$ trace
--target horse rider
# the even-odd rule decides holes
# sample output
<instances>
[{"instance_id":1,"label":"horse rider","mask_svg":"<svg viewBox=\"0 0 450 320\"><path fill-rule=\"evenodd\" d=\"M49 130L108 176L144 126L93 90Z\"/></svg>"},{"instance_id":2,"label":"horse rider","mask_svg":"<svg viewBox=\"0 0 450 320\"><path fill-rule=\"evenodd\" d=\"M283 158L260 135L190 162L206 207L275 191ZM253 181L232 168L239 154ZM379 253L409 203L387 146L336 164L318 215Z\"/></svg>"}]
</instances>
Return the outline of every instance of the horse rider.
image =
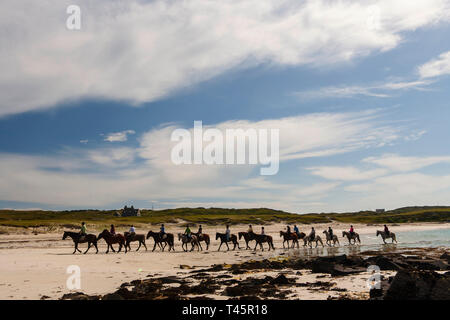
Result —
<instances>
[{"instance_id":1,"label":"horse rider","mask_svg":"<svg viewBox=\"0 0 450 320\"><path fill-rule=\"evenodd\" d=\"M189 227L189 225L187 225L184 233L188 238L190 241L191 237L191 231Z\"/></svg>"},{"instance_id":2,"label":"horse rider","mask_svg":"<svg viewBox=\"0 0 450 320\"><path fill-rule=\"evenodd\" d=\"M353 225L350 226L349 234L350 232L350 236L352 236L353 237L355 233Z\"/></svg>"},{"instance_id":3,"label":"horse rider","mask_svg":"<svg viewBox=\"0 0 450 320\"><path fill-rule=\"evenodd\" d=\"M87 231L85 222L82 222L80 232L81 238L82 238L87 235Z\"/></svg>"},{"instance_id":4,"label":"horse rider","mask_svg":"<svg viewBox=\"0 0 450 320\"><path fill-rule=\"evenodd\" d=\"M131 225L130 229L129 230L129 237L132 238L134 237L136 233L135 234L135 229L134 225Z\"/></svg>"},{"instance_id":5,"label":"horse rider","mask_svg":"<svg viewBox=\"0 0 450 320\"><path fill-rule=\"evenodd\" d=\"M390 232L386 224L384 226L384 231L387 237L388 236L390 235Z\"/></svg>"},{"instance_id":6,"label":"horse rider","mask_svg":"<svg viewBox=\"0 0 450 320\"><path fill-rule=\"evenodd\" d=\"M231 240L230 239L231 235L230 230L228 223L226 226L226 230L225 235L226 233L226 238L227 242Z\"/></svg>"},{"instance_id":7,"label":"horse rider","mask_svg":"<svg viewBox=\"0 0 450 320\"><path fill-rule=\"evenodd\" d=\"M299 236L299 230L297 226L298 225L294 225L294 230L293 228L294 232L298 235L296 236Z\"/></svg>"},{"instance_id":8,"label":"horse rider","mask_svg":"<svg viewBox=\"0 0 450 320\"><path fill-rule=\"evenodd\" d=\"M115 230L115 226L112 224L111 224L110 228L110 232L113 236L114 235L116 234Z\"/></svg>"},{"instance_id":9,"label":"horse rider","mask_svg":"<svg viewBox=\"0 0 450 320\"><path fill-rule=\"evenodd\" d=\"M202 235L202 225L199 225L198 232L197 233L200 238Z\"/></svg>"},{"instance_id":10,"label":"horse rider","mask_svg":"<svg viewBox=\"0 0 450 320\"><path fill-rule=\"evenodd\" d=\"M333 238L333 231L331 227L332 226L329 226L328 231L331 241Z\"/></svg>"},{"instance_id":11,"label":"horse rider","mask_svg":"<svg viewBox=\"0 0 450 320\"><path fill-rule=\"evenodd\" d=\"M265 230L263 226L261 228L261 235L265 235Z\"/></svg>"},{"instance_id":12,"label":"horse rider","mask_svg":"<svg viewBox=\"0 0 450 320\"><path fill-rule=\"evenodd\" d=\"M164 224L161 224L160 231L160 237L161 239L165 239L167 236L165 232L165 228Z\"/></svg>"},{"instance_id":13,"label":"horse rider","mask_svg":"<svg viewBox=\"0 0 450 320\"><path fill-rule=\"evenodd\" d=\"M315 230L313 226L309 235L310 242L311 240L312 242L315 238Z\"/></svg>"},{"instance_id":14,"label":"horse rider","mask_svg":"<svg viewBox=\"0 0 450 320\"><path fill-rule=\"evenodd\" d=\"M290 235L291 234L291 230L289 224L286 229L287 230L287 234Z\"/></svg>"},{"instance_id":15,"label":"horse rider","mask_svg":"<svg viewBox=\"0 0 450 320\"><path fill-rule=\"evenodd\" d=\"M247 233L251 234L249 233L254 233L252 227L252 226L250 223Z\"/></svg>"}]
</instances>

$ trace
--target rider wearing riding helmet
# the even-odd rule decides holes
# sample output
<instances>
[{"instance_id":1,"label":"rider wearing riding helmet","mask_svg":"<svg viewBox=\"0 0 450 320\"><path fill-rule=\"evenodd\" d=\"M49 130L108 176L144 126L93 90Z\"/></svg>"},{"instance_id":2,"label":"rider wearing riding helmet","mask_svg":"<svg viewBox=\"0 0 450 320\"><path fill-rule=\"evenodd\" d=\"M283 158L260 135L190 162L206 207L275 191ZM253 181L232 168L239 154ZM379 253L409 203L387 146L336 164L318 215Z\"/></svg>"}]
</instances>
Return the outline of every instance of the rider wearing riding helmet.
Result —
<instances>
[{"instance_id":1,"label":"rider wearing riding helmet","mask_svg":"<svg viewBox=\"0 0 450 320\"><path fill-rule=\"evenodd\" d=\"M253 233L252 225L250 224L247 232L249 233Z\"/></svg>"},{"instance_id":2,"label":"rider wearing riding helmet","mask_svg":"<svg viewBox=\"0 0 450 320\"><path fill-rule=\"evenodd\" d=\"M330 225L328 229L328 230L330 238L332 239L333 237L333 231Z\"/></svg>"},{"instance_id":3,"label":"rider wearing riding helmet","mask_svg":"<svg viewBox=\"0 0 450 320\"><path fill-rule=\"evenodd\" d=\"M164 224L161 224L160 231L160 238L163 239L164 239L166 234L165 232L165 228Z\"/></svg>"},{"instance_id":4,"label":"rider wearing riding helmet","mask_svg":"<svg viewBox=\"0 0 450 320\"><path fill-rule=\"evenodd\" d=\"M87 233L86 225L85 222L82 222L81 228L80 230L80 234L81 236L85 236Z\"/></svg>"},{"instance_id":5,"label":"rider wearing riding helmet","mask_svg":"<svg viewBox=\"0 0 450 320\"><path fill-rule=\"evenodd\" d=\"M350 228L349 232L352 237L354 234L355 234L353 225L351 225Z\"/></svg>"},{"instance_id":6,"label":"rider wearing riding helmet","mask_svg":"<svg viewBox=\"0 0 450 320\"><path fill-rule=\"evenodd\" d=\"M199 225L198 232L197 232L200 237L202 234L202 225Z\"/></svg>"},{"instance_id":7,"label":"rider wearing riding helmet","mask_svg":"<svg viewBox=\"0 0 450 320\"><path fill-rule=\"evenodd\" d=\"M184 233L190 240L191 237L191 231L189 227L189 225L187 225Z\"/></svg>"},{"instance_id":8,"label":"rider wearing riding helmet","mask_svg":"<svg viewBox=\"0 0 450 320\"><path fill-rule=\"evenodd\" d=\"M294 225L294 230L293 228L294 232L298 235L296 236L299 236L299 230L297 226L298 225Z\"/></svg>"},{"instance_id":9,"label":"rider wearing riding helmet","mask_svg":"<svg viewBox=\"0 0 450 320\"><path fill-rule=\"evenodd\" d=\"M311 241L315 239L315 230L313 226L309 235L309 238Z\"/></svg>"},{"instance_id":10,"label":"rider wearing riding helmet","mask_svg":"<svg viewBox=\"0 0 450 320\"><path fill-rule=\"evenodd\" d=\"M261 235L265 235L265 231L263 225L261 228Z\"/></svg>"},{"instance_id":11,"label":"rider wearing riding helmet","mask_svg":"<svg viewBox=\"0 0 450 320\"><path fill-rule=\"evenodd\" d=\"M391 235L390 234L390 232L386 224L384 226L384 231L387 236Z\"/></svg>"},{"instance_id":12,"label":"rider wearing riding helmet","mask_svg":"<svg viewBox=\"0 0 450 320\"><path fill-rule=\"evenodd\" d=\"M291 229L289 225L288 225L286 229L288 231L286 231L288 235L291 234Z\"/></svg>"},{"instance_id":13,"label":"rider wearing riding helmet","mask_svg":"<svg viewBox=\"0 0 450 320\"><path fill-rule=\"evenodd\" d=\"M112 224L111 223L110 229L110 233L113 235L115 235L115 226Z\"/></svg>"}]
</instances>

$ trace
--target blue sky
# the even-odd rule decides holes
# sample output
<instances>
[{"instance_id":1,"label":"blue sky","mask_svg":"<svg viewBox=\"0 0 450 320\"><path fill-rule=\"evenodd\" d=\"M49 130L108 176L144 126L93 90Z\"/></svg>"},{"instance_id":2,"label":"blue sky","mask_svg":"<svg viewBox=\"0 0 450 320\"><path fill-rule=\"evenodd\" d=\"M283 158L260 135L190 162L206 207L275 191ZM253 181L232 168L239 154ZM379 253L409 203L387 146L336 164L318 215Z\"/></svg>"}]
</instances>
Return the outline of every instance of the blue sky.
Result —
<instances>
[{"instance_id":1,"label":"blue sky","mask_svg":"<svg viewBox=\"0 0 450 320\"><path fill-rule=\"evenodd\" d=\"M13 21L4 18L2 35L1 65L5 71L0 79L0 207L22 209L117 208L129 203L139 207L268 207L301 213L391 208L413 205L447 205L450 197L449 99L450 69L450 1L410 1L408 6L391 6L388 1L339 1L269 2L245 1L233 4L174 1L170 4L158 1L100 1L95 4L80 0L82 29L75 31L65 29L65 2L49 2L39 7L30 2L30 12L41 12L33 18ZM244 128L275 127L280 129L281 164L277 175L260 177L258 166L175 166L170 160L170 133L176 128L192 128L194 120L201 120L205 126L227 128L239 120ZM14 1L5 1L2 13L22 15L21 7Z\"/></svg>"}]
</instances>

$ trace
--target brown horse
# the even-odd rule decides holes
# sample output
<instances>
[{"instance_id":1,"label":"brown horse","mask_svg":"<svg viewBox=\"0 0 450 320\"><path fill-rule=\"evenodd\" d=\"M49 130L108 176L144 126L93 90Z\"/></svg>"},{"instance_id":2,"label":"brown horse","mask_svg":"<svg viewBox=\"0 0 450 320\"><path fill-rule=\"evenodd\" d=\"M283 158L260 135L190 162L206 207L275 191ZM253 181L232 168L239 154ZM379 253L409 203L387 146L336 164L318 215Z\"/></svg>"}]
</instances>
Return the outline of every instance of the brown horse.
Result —
<instances>
[{"instance_id":1,"label":"brown horse","mask_svg":"<svg viewBox=\"0 0 450 320\"><path fill-rule=\"evenodd\" d=\"M299 248L298 237L296 233L289 233L282 231L280 231L280 237L283 237L283 248L285 248L285 243L286 241L289 249L289 241L291 240L293 241L292 246L293 249L294 247L294 245L297 244L297 248Z\"/></svg>"},{"instance_id":2,"label":"brown horse","mask_svg":"<svg viewBox=\"0 0 450 320\"><path fill-rule=\"evenodd\" d=\"M267 242L269 246L269 252L271 249L275 250L273 243L273 238L269 235L254 234L254 239L256 242L256 244L254 250L256 251L257 246L260 245L261 250L264 251L263 244L263 243Z\"/></svg>"},{"instance_id":3,"label":"brown horse","mask_svg":"<svg viewBox=\"0 0 450 320\"><path fill-rule=\"evenodd\" d=\"M189 242L192 246L190 251L193 251L196 245L198 250L198 251L203 250L197 236L193 234L189 238L186 234L178 233L178 240L182 242L182 248L186 253L188 250L188 244Z\"/></svg>"},{"instance_id":4,"label":"brown horse","mask_svg":"<svg viewBox=\"0 0 450 320\"><path fill-rule=\"evenodd\" d=\"M86 254L91 247L91 243L96 249L96 253L98 253L97 241L97 237L93 234L82 235L78 232L73 232L65 231L63 235L62 241L63 240L64 240L68 237L72 238L75 248L73 254L77 253L75 252L77 251L81 253L81 250L78 249L78 244L88 242L88 246L87 250L83 253Z\"/></svg>"},{"instance_id":5,"label":"brown horse","mask_svg":"<svg viewBox=\"0 0 450 320\"><path fill-rule=\"evenodd\" d=\"M228 250L230 249L228 243L228 242L232 242L234 245L233 250L235 250L236 246L240 249L239 244L237 238L235 234L231 234L229 239L227 239L227 235L223 233L216 233L216 240L218 240L220 238L221 241L219 246L218 251L220 251L220 249L223 243L225 243L227 247L227 251Z\"/></svg>"},{"instance_id":6,"label":"brown horse","mask_svg":"<svg viewBox=\"0 0 450 320\"><path fill-rule=\"evenodd\" d=\"M118 252L120 252L122 248L123 245L125 249L125 253L127 253L127 246L125 246L126 240L124 236L120 234L112 234L106 229L104 229L99 235L97 238L97 242L98 241L103 238L107 244L107 249L106 253L110 253L109 252L110 247L112 251L115 252L114 248L113 248L112 244L119 244L119 247Z\"/></svg>"},{"instance_id":7,"label":"brown horse","mask_svg":"<svg viewBox=\"0 0 450 320\"><path fill-rule=\"evenodd\" d=\"M245 243L246 241L246 249L251 249L249 245L249 242L255 240L255 234L252 232L238 232L239 241L243 236Z\"/></svg>"},{"instance_id":8,"label":"brown horse","mask_svg":"<svg viewBox=\"0 0 450 320\"><path fill-rule=\"evenodd\" d=\"M152 232L151 229L147 234L147 238L148 240L151 236L154 240L154 246L152 250L153 251L155 250L157 243L161 250L164 251L166 245L168 244L169 246L169 251L173 250L174 251L175 251L174 246L174 235L171 233L165 233L166 238L165 236L161 237L161 234L156 232ZM164 244L164 246L161 245Z\"/></svg>"},{"instance_id":9,"label":"brown horse","mask_svg":"<svg viewBox=\"0 0 450 320\"><path fill-rule=\"evenodd\" d=\"M351 232L343 231L342 234L343 237L347 237L348 240L350 245L353 244L357 244L356 243L357 240L360 244L361 243L360 239L359 234L355 232L352 234L349 233ZM352 243L351 240L355 241Z\"/></svg>"},{"instance_id":10,"label":"brown horse","mask_svg":"<svg viewBox=\"0 0 450 320\"><path fill-rule=\"evenodd\" d=\"M145 235L143 234L135 234L133 235L128 232L125 232L124 235L126 242L125 244L129 251L131 251L130 243L133 242L138 241L139 243L139 245L136 251L138 251L142 245L144 246L146 251L147 251L147 248L145 242Z\"/></svg>"},{"instance_id":11,"label":"brown horse","mask_svg":"<svg viewBox=\"0 0 450 320\"><path fill-rule=\"evenodd\" d=\"M191 233L196 236L197 236L199 242L200 242L204 241L206 244L207 245L206 250L210 249L209 248L210 242L210 236L208 234L202 233L203 234L195 233Z\"/></svg>"}]
</instances>

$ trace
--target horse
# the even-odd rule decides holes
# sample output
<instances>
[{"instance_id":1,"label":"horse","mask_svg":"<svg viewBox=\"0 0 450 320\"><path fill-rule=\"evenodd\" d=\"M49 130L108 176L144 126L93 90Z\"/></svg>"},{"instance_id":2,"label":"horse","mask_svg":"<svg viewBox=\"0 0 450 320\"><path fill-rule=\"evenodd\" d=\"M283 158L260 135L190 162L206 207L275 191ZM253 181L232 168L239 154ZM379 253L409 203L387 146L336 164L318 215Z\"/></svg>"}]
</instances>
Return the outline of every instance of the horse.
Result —
<instances>
[{"instance_id":1,"label":"horse","mask_svg":"<svg viewBox=\"0 0 450 320\"><path fill-rule=\"evenodd\" d=\"M319 241L323 248L324 246L323 242L320 236L317 235L313 238L315 239L310 239L310 237L305 237L304 239L304 243L309 245L312 249L312 242L315 242L316 244L316 249L318 246Z\"/></svg>"},{"instance_id":2,"label":"horse","mask_svg":"<svg viewBox=\"0 0 450 320\"><path fill-rule=\"evenodd\" d=\"M260 245L261 250L264 251L263 244L265 242L267 242L269 246L269 252L271 248L274 250L275 250L273 243L273 239L270 235L254 234L254 239L256 242L256 244L254 250L256 251L257 246Z\"/></svg>"},{"instance_id":3,"label":"horse","mask_svg":"<svg viewBox=\"0 0 450 320\"><path fill-rule=\"evenodd\" d=\"M69 237L73 240L75 248L73 254L77 253L75 252L77 251L81 253L81 250L78 249L78 244L87 242L88 244L88 248L84 253L85 255L93 244L96 249L96 253L98 253L97 241L97 237L93 234L82 235L78 232L73 232L65 231L63 235L62 241L63 240L64 240L68 237Z\"/></svg>"},{"instance_id":4,"label":"horse","mask_svg":"<svg viewBox=\"0 0 450 320\"><path fill-rule=\"evenodd\" d=\"M242 237L243 237L246 243L246 249L251 249L249 245L249 242L253 240L255 240L255 233L251 232L240 232L238 233L239 239L240 241Z\"/></svg>"},{"instance_id":5,"label":"horse","mask_svg":"<svg viewBox=\"0 0 450 320\"><path fill-rule=\"evenodd\" d=\"M333 245L334 246L335 246L337 242L340 245L338 238L334 233L332 237L331 237L330 233L326 230L323 231L323 232L326 236L326 244L329 246Z\"/></svg>"},{"instance_id":6,"label":"horse","mask_svg":"<svg viewBox=\"0 0 450 320\"><path fill-rule=\"evenodd\" d=\"M192 234L190 238L185 234L179 233L178 234L178 240L182 242L182 248L186 253L188 248L188 244L189 242L192 246L191 250L189 251L193 251L196 245L198 250L198 251L203 250L197 236L193 234Z\"/></svg>"},{"instance_id":7,"label":"horse","mask_svg":"<svg viewBox=\"0 0 450 320\"><path fill-rule=\"evenodd\" d=\"M228 242L232 242L234 245L233 250L235 250L236 246L240 249L239 244L237 238L235 234L231 234L229 239L227 241L227 237L226 234L222 233L216 233L216 239L217 241L220 237L221 242L219 246L218 251L220 251L220 249L223 243L225 243L227 247L227 250L229 250L229 247Z\"/></svg>"},{"instance_id":8,"label":"horse","mask_svg":"<svg viewBox=\"0 0 450 320\"><path fill-rule=\"evenodd\" d=\"M161 237L161 234L156 232L152 232L151 229L147 234L147 238L148 240L151 236L155 242L152 251L156 250L155 249L157 244L163 252L167 244L168 246L169 244L169 251L171 251L171 250L175 251L174 246L174 235L171 233L165 233L166 238L165 236ZM164 246L160 245L164 242Z\"/></svg>"},{"instance_id":9,"label":"horse","mask_svg":"<svg viewBox=\"0 0 450 320\"><path fill-rule=\"evenodd\" d=\"M147 251L147 248L145 242L145 235L143 234L135 234L133 235L128 232L126 232L125 231L124 236L126 240L126 244L125 245L129 248L127 249L131 251L130 243L133 242L138 241L139 243L139 245L136 251L138 251L142 245L144 246L146 251Z\"/></svg>"},{"instance_id":10,"label":"horse","mask_svg":"<svg viewBox=\"0 0 450 320\"><path fill-rule=\"evenodd\" d=\"M351 240L355 241L352 243L355 244L357 239L359 243L361 243L360 238L358 233L354 232L352 236L350 233L351 232L343 231L342 234L343 237L347 237L349 244L352 244Z\"/></svg>"},{"instance_id":11,"label":"horse","mask_svg":"<svg viewBox=\"0 0 450 320\"><path fill-rule=\"evenodd\" d=\"M125 253L127 253L127 248L125 245L126 240L124 236L120 234L116 234L114 235L110 233L107 229L105 229L98 235L97 240L98 241L102 238L104 239L107 244L107 249L106 253L110 253L109 252L110 247L112 251L115 252L115 251L112 245L117 243L119 244L119 248L118 252L120 252L122 248L123 245L125 249Z\"/></svg>"},{"instance_id":12,"label":"horse","mask_svg":"<svg viewBox=\"0 0 450 320\"><path fill-rule=\"evenodd\" d=\"M207 246L206 249L207 250L209 249L210 241L210 236L208 234L202 233L203 234L196 233L192 233L192 234L197 236L199 243L203 241L205 242Z\"/></svg>"},{"instance_id":13,"label":"horse","mask_svg":"<svg viewBox=\"0 0 450 320\"><path fill-rule=\"evenodd\" d=\"M392 239L392 243L394 243L394 240L397 244L396 236L395 233L391 232L388 233L390 234L386 234L386 232L377 230L376 235L378 238L378 235L381 235L383 241L386 245L386 243L385 239L391 238Z\"/></svg>"},{"instance_id":14,"label":"horse","mask_svg":"<svg viewBox=\"0 0 450 320\"><path fill-rule=\"evenodd\" d=\"M288 250L289 248L289 241L291 240L293 241L292 248L294 248L294 245L297 244L297 248L299 248L298 237L299 236L295 233L289 233L282 231L280 231L280 237L283 237L283 248L285 248L285 242L287 242L288 246Z\"/></svg>"}]
</instances>

